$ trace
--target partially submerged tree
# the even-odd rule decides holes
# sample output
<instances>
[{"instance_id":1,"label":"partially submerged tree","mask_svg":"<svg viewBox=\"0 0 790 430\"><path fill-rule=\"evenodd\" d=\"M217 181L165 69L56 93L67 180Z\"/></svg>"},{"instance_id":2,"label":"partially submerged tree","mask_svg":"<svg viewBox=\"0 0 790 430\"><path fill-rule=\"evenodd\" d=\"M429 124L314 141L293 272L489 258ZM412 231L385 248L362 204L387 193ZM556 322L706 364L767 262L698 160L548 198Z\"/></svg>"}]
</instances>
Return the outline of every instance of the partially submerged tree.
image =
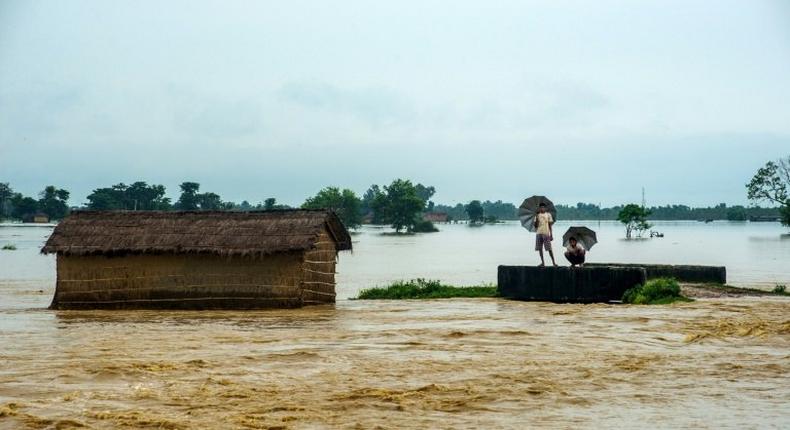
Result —
<instances>
[{"instance_id":1,"label":"partially submerged tree","mask_svg":"<svg viewBox=\"0 0 790 430\"><path fill-rule=\"evenodd\" d=\"M0 183L0 220L10 216L11 208L11 200L14 195L14 193L12 189L8 183Z\"/></svg>"},{"instance_id":2,"label":"partially submerged tree","mask_svg":"<svg viewBox=\"0 0 790 430\"><path fill-rule=\"evenodd\" d=\"M617 219L625 225L626 229L626 238L630 239L633 232L636 232L637 236L641 237L642 233L653 226L647 222L647 218L650 214L650 211L636 204L627 204L619 213Z\"/></svg>"},{"instance_id":3,"label":"partially submerged tree","mask_svg":"<svg viewBox=\"0 0 790 430\"><path fill-rule=\"evenodd\" d=\"M352 190L348 189L341 190L336 187L328 187L321 190L313 197L308 198L301 207L305 209L329 209L334 211L343 222L347 228L356 228L360 225L362 220L361 209L362 202Z\"/></svg>"},{"instance_id":4,"label":"partially submerged tree","mask_svg":"<svg viewBox=\"0 0 790 430\"><path fill-rule=\"evenodd\" d=\"M755 201L767 201L779 205L779 208L782 224L786 226L790 226L790 198L788 195L788 189L790 189L790 156L775 162L769 161L764 167L760 168L748 184L746 184L748 199Z\"/></svg>"},{"instance_id":5,"label":"partially submerged tree","mask_svg":"<svg viewBox=\"0 0 790 430\"><path fill-rule=\"evenodd\" d=\"M404 229L408 232L412 232L416 223L420 221L419 217L425 206L425 201L419 197L415 186L408 180L396 179L389 185L384 187L384 192L375 196L372 205L374 213L380 220L391 224L397 233Z\"/></svg>"},{"instance_id":6,"label":"partially submerged tree","mask_svg":"<svg viewBox=\"0 0 790 430\"><path fill-rule=\"evenodd\" d=\"M475 224L484 222L484 208L479 200L473 200L465 206L465 211L469 219L470 223Z\"/></svg>"},{"instance_id":7,"label":"partially submerged tree","mask_svg":"<svg viewBox=\"0 0 790 430\"><path fill-rule=\"evenodd\" d=\"M370 216L370 223L379 225L387 223L387 199L386 195L379 186L374 184L367 190L363 196L362 203L362 211L364 216Z\"/></svg>"}]
</instances>

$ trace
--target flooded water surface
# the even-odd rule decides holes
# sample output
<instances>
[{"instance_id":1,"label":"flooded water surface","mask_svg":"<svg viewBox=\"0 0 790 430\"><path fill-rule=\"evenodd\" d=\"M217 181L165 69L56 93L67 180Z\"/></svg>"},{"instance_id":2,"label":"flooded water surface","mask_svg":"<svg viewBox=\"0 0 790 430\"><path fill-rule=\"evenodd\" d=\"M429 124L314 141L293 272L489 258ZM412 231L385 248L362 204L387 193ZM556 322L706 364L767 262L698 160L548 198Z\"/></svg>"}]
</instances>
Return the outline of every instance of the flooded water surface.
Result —
<instances>
[{"instance_id":1,"label":"flooded water surface","mask_svg":"<svg viewBox=\"0 0 790 430\"><path fill-rule=\"evenodd\" d=\"M36 251L50 231L46 228L0 228L0 244L12 240L19 249L0 252L0 429L37 428L351 428L779 428L790 427L790 299L766 297L707 299L667 306L585 305L514 302L496 299L412 301L344 301L362 287L418 276L462 284L495 281L496 265L534 261L528 236L509 225L478 229L454 225L437 234L411 237L382 236L371 228L355 236L355 253L341 256L338 304L294 310L198 312L126 311L46 311L54 290L54 263L51 257L39 256ZM728 265L730 278L742 284L768 285L788 281L788 242L779 239L781 228L722 226L724 233L689 233L706 226L679 225L677 237L667 225L663 241L625 242L604 237L593 255L598 260L654 261L716 263ZM722 242L732 242L733 251L714 252ZM713 241L711 253L695 254Z\"/></svg>"}]
</instances>

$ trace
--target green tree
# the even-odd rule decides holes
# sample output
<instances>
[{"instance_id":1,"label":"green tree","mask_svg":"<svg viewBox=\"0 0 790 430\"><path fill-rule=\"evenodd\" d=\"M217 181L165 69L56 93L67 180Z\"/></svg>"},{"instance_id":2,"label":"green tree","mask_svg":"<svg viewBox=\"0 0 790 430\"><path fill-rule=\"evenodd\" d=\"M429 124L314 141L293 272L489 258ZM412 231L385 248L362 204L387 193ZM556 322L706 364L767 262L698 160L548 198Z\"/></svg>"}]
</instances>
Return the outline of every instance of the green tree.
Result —
<instances>
[{"instance_id":1,"label":"green tree","mask_svg":"<svg viewBox=\"0 0 790 430\"><path fill-rule=\"evenodd\" d=\"M197 210L199 202L198 193L201 184L194 182L184 182L180 184L181 194L175 205L176 209L181 210Z\"/></svg>"},{"instance_id":2,"label":"green tree","mask_svg":"<svg viewBox=\"0 0 790 430\"><path fill-rule=\"evenodd\" d=\"M425 206L425 202L418 196L415 186L408 180L396 179L389 185L384 187L384 193L376 198L373 206L376 213L383 214L384 218L398 232L405 229L408 232L412 232L416 223L419 221L418 215L422 212Z\"/></svg>"},{"instance_id":3,"label":"green tree","mask_svg":"<svg viewBox=\"0 0 790 430\"><path fill-rule=\"evenodd\" d=\"M416 192L420 199L424 201L426 211L433 211L435 204L429 199L434 195L436 191L434 186L425 186L419 182L415 187Z\"/></svg>"},{"instance_id":4,"label":"green tree","mask_svg":"<svg viewBox=\"0 0 790 430\"><path fill-rule=\"evenodd\" d=\"M734 206L727 209L726 219L730 221L745 221L748 219L747 210L742 206Z\"/></svg>"},{"instance_id":5,"label":"green tree","mask_svg":"<svg viewBox=\"0 0 790 430\"><path fill-rule=\"evenodd\" d=\"M518 211L515 205L511 203L505 203L500 200L493 202L487 200L481 203L487 218L492 216L497 219L512 220L518 220Z\"/></svg>"},{"instance_id":6,"label":"green tree","mask_svg":"<svg viewBox=\"0 0 790 430\"><path fill-rule=\"evenodd\" d=\"M68 214L68 207L67 203L70 193L64 189L59 189L51 185L46 187L39 195L40 198L38 202L39 209L51 219L62 219Z\"/></svg>"},{"instance_id":7,"label":"green tree","mask_svg":"<svg viewBox=\"0 0 790 430\"><path fill-rule=\"evenodd\" d=\"M22 219L26 216L35 214L39 209L39 202L33 198L24 196L20 193L15 193L11 199L11 217L15 219Z\"/></svg>"},{"instance_id":8,"label":"green tree","mask_svg":"<svg viewBox=\"0 0 790 430\"><path fill-rule=\"evenodd\" d=\"M94 190L91 194L87 196L88 203L88 207L93 210L167 210L171 208L170 199L165 196L166 190L163 185L149 185L145 182L139 181L129 185L120 183L107 188L99 188Z\"/></svg>"},{"instance_id":9,"label":"green tree","mask_svg":"<svg viewBox=\"0 0 790 430\"><path fill-rule=\"evenodd\" d=\"M107 188L100 188L94 189L92 193L87 196L88 204L88 208L95 210L121 210L126 209L125 198L125 192L128 187L124 183L120 183Z\"/></svg>"},{"instance_id":10,"label":"green tree","mask_svg":"<svg viewBox=\"0 0 790 430\"><path fill-rule=\"evenodd\" d=\"M386 215L384 212L386 209L386 197L384 193L378 185L374 184L364 193L362 200L362 208L361 210L364 216L372 215L372 220L370 221L374 224L386 224Z\"/></svg>"},{"instance_id":11,"label":"green tree","mask_svg":"<svg viewBox=\"0 0 790 430\"><path fill-rule=\"evenodd\" d=\"M769 161L764 167L760 168L748 184L746 184L748 199L755 201L767 201L779 205L779 210L783 226L790 226L790 199L788 196L788 190L790 187L790 155L787 158L778 160L775 162Z\"/></svg>"},{"instance_id":12,"label":"green tree","mask_svg":"<svg viewBox=\"0 0 790 430\"><path fill-rule=\"evenodd\" d=\"M200 183L190 182L183 182L180 186L181 194L174 207L179 210L225 210L232 209L234 205L230 202L223 202L218 194L211 192L199 193L200 187Z\"/></svg>"},{"instance_id":13,"label":"green tree","mask_svg":"<svg viewBox=\"0 0 790 430\"><path fill-rule=\"evenodd\" d=\"M652 227L652 225L647 222L647 218L650 214L650 211L636 204L628 204L622 208L618 214L617 219L625 225L626 229L626 238L632 238L632 232L636 231L637 236L641 237L642 232Z\"/></svg>"},{"instance_id":14,"label":"green tree","mask_svg":"<svg viewBox=\"0 0 790 430\"><path fill-rule=\"evenodd\" d=\"M125 197L127 209L138 210L166 210L170 208L170 199L165 196L166 190L163 185L149 185L143 181L139 181L131 184L126 190Z\"/></svg>"},{"instance_id":15,"label":"green tree","mask_svg":"<svg viewBox=\"0 0 790 430\"><path fill-rule=\"evenodd\" d=\"M361 223L362 218L361 211L362 201L352 190L346 189L341 190L336 187L326 187L318 192L315 196L308 198L301 207L304 209L329 209L335 212L345 225L349 228L357 228Z\"/></svg>"},{"instance_id":16,"label":"green tree","mask_svg":"<svg viewBox=\"0 0 790 430\"><path fill-rule=\"evenodd\" d=\"M14 193L12 189L8 183L0 183L0 220L10 216L11 208L11 200L14 195Z\"/></svg>"},{"instance_id":17,"label":"green tree","mask_svg":"<svg viewBox=\"0 0 790 430\"><path fill-rule=\"evenodd\" d=\"M225 206L221 199L219 195L211 192L207 192L205 193L200 193L196 195L197 206L201 210L220 210L225 208Z\"/></svg>"},{"instance_id":18,"label":"green tree","mask_svg":"<svg viewBox=\"0 0 790 430\"><path fill-rule=\"evenodd\" d=\"M479 200L473 200L465 206L465 211L469 219L470 223L475 224L484 222L484 210L482 205Z\"/></svg>"}]
</instances>

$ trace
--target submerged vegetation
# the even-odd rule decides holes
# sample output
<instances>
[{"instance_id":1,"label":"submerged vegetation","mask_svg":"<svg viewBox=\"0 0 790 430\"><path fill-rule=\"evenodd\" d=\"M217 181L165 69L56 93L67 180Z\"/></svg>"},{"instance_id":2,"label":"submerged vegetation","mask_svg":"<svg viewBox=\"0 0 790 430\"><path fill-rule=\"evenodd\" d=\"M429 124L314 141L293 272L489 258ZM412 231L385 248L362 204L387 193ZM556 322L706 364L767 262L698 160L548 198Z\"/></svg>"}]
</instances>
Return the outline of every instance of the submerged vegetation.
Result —
<instances>
[{"instance_id":1,"label":"submerged vegetation","mask_svg":"<svg viewBox=\"0 0 790 430\"><path fill-rule=\"evenodd\" d=\"M634 304L648 304L652 305L663 304L667 304L679 301L684 302L693 301L681 294L680 286L676 280L671 278L658 278L647 281L644 285L639 285L626 291L622 299L623 303Z\"/></svg>"},{"instance_id":2,"label":"submerged vegetation","mask_svg":"<svg viewBox=\"0 0 790 430\"><path fill-rule=\"evenodd\" d=\"M785 158L768 162L764 167L760 168L748 184L746 184L747 190L747 197L753 201L766 201L772 204L779 205L779 213L782 224L786 226L790 226L790 155Z\"/></svg>"},{"instance_id":3,"label":"submerged vegetation","mask_svg":"<svg viewBox=\"0 0 790 430\"><path fill-rule=\"evenodd\" d=\"M637 237L641 237L643 232L648 230L653 226L646 221L651 212L643 207L636 204L627 204L618 214L617 219L626 226L626 238L631 239L632 237L632 232L636 232Z\"/></svg>"},{"instance_id":4,"label":"submerged vegetation","mask_svg":"<svg viewBox=\"0 0 790 430\"><path fill-rule=\"evenodd\" d=\"M361 290L357 299L369 300L386 299L414 299L463 298L497 297L497 290L496 286L490 285L459 287L443 284L437 280L414 279L407 281L398 281L386 287L379 287Z\"/></svg>"},{"instance_id":5,"label":"submerged vegetation","mask_svg":"<svg viewBox=\"0 0 790 430\"><path fill-rule=\"evenodd\" d=\"M715 291L732 295L743 296L768 296L772 295L779 296L790 296L790 292L787 291L785 285L777 285L771 290L743 287L737 287L725 284L706 283L706 284L693 285L695 287Z\"/></svg>"}]
</instances>

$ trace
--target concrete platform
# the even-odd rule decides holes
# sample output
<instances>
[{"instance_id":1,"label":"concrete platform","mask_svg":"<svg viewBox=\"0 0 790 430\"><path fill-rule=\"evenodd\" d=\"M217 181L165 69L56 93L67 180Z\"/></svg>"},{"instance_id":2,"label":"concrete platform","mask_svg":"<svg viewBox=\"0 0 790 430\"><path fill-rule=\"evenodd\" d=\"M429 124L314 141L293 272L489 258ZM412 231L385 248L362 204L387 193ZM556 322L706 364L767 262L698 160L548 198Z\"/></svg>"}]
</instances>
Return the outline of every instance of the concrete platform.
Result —
<instances>
[{"instance_id":1,"label":"concrete platform","mask_svg":"<svg viewBox=\"0 0 790 430\"><path fill-rule=\"evenodd\" d=\"M500 295L506 298L531 301L546 301L562 303L588 303L621 300L623 293L628 289L644 283L647 278L646 270L641 267L615 267L603 266L574 268L568 267L504 266L498 266L498 290Z\"/></svg>"},{"instance_id":2,"label":"concrete platform","mask_svg":"<svg viewBox=\"0 0 790 430\"><path fill-rule=\"evenodd\" d=\"M589 263L584 266L593 267L609 267L613 266L624 267L640 267L645 269L647 274L648 279L660 278L664 277L669 278L675 278L678 282L699 283L709 283L726 284L726 267L722 266L679 265L651 264L633 264L611 263Z\"/></svg>"}]
</instances>

